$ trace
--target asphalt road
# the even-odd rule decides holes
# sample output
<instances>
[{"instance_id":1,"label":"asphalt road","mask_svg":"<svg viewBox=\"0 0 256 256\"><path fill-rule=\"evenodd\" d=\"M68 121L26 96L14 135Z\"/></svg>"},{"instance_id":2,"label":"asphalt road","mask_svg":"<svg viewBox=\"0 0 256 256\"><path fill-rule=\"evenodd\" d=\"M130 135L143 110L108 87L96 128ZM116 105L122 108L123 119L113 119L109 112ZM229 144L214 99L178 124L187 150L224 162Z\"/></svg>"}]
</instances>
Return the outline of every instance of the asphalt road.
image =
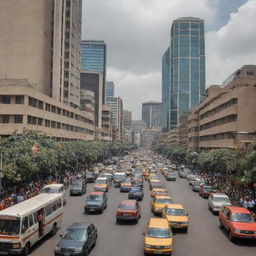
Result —
<instances>
[{"instance_id":1,"label":"asphalt road","mask_svg":"<svg viewBox=\"0 0 256 256\"><path fill-rule=\"evenodd\" d=\"M143 255L143 246L144 238L142 234L145 230L149 219L152 215L150 208L151 199L147 182L144 182L144 198L141 203L142 211L142 217L137 224L121 224L117 225L115 222L115 213L117 206L122 200L127 199L127 193L120 193L119 189L111 188L108 194L108 207L103 214L83 215L83 203L86 196L93 188L93 184L89 184L86 195L68 198L67 206L65 206L63 226L54 237L48 237L39 242L32 250L31 256L49 256L54 255L54 249L60 238L58 234L63 234L66 227L74 222L86 221L94 224L98 229L98 238L96 247L91 251L90 256L138 256ZM166 182L159 172L158 175L166 186L175 203L181 203L189 214L190 222L188 233L178 233L174 234L174 256L256 256L256 243L242 241L235 244L229 241L226 232L219 229L218 217L211 214L208 209L207 200L200 198L197 193L193 192L185 179L177 178L177 182Z\"/></svg>"}]
</instances>

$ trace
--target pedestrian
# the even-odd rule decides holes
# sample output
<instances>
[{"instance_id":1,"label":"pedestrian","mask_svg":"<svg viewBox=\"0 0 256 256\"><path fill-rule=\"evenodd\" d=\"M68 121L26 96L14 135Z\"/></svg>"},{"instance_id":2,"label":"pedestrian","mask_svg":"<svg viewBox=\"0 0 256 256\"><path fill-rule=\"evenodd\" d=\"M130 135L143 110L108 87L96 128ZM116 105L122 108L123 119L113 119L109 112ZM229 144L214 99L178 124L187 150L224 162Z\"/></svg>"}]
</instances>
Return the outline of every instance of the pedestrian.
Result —
<instances>
[{"instance_id":1,"label":"pedestrian","mask_svg":"<svg viewBox=\"0 0 256 256\"><path fill-rule=\"evenodd\" d=\"M43 207L42 209L38 211L37 215L37 219L39 228L39 236L41 237L43 236L43 232L44 216L44 212Z\"/></svg>"}]
</instances>

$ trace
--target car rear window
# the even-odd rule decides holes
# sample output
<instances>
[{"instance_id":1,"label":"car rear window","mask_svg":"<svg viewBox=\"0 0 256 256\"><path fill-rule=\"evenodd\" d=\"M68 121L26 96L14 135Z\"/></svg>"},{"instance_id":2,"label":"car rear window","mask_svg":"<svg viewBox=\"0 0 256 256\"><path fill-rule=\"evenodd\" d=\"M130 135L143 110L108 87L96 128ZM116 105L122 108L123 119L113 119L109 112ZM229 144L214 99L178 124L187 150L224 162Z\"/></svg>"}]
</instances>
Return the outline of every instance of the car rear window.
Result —
<instances>
[{"instance_id":1,"label":"car rear window","mask_svg":"<svg viewBox=\"0 0 256 256\"><path fill-rule=\"evenodd\" d=\"M128 204L120 204L118 208L122 210L136 210L136 205Z\"/></svg>"},{"instance_id":2,"label":"car rear window","mask_svg":"<svg viewBox=\"0 0 256 256\"><path fill-rule=\"evenodd\" d=\"M253 218L250 214L244 213L234 213L236 214L232 214L231 219L232 221L237 222L253 223L255 222Z\"/></svg>"},{"instance_id":3,"label":"car rear window","mask_svg":"<svg viewBox=\"0 0 256 256\"><path fill-rule=\"evenodd\" d=\"M165 204L172 204L172 199L162 198L158 198L156 201L156 203Z\"/></svg>"}]
</instances>

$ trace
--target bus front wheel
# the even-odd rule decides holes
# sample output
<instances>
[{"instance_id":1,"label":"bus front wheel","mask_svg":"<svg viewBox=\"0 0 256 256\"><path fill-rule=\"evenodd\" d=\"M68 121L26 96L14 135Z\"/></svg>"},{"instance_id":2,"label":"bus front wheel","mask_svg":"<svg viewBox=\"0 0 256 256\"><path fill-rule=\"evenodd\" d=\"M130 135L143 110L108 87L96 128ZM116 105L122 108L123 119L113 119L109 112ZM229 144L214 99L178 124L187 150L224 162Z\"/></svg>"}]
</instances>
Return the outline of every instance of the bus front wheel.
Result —
<instances>
[{"instance_id":1,"label":"bus front wheel","mask_svg":"<svg viewBox=\"0 0 256 256\"><path fill-rule=\"evenodd\" d=\"M29 243L27 243L24 248L23 252L23 256L25 256L29 255L30 250L30 246Z\"/></svg>"}]
</instances>

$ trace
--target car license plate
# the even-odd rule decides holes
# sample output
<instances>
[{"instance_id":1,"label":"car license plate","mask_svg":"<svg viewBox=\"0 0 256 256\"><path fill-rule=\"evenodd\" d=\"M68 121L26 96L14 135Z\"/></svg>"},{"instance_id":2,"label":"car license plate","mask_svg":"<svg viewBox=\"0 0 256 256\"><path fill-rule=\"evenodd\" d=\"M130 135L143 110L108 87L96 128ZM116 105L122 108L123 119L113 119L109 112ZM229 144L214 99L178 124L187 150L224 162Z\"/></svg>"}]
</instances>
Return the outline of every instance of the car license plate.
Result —
<instances>
[{"instance_id":1,"label":"car license plate","mask_svg":"<svg viewBox=\"0 0 256 256\"><path fill-rule=\"evenodd\" d=\"M130 216L130 214L126 213L127 214L123 214L123 216Z\"/></svg>"},{"instance_id":2,"label":"car license plate","mask_svg":"<svg viewBox=\"0 0 256 256\"><path fill-rule=\"evenodd\" d=\"M64 256L70 256L70 253L64 253Z\"/></svg>"},{"instance_id":3,"label":"car license plate","mask_svg":"<svg viewBox=\"0 0 256 256\"><path fill-rule=\"evenodd\" d=\"M97 210L95 209L90 209L91 212L95 212Z\"/></svg>"},{"instance_id":4,"label":"car license plate","mask_svg":"<svg viewBox=\"0 0 256 256\"><path fill-rule=\"evenodd\" d=\"M0 251L0 255L8 255L8 252L2 251Z\"/></svg>"},{"instance_id":5,"label":"car license plate","mask_svg":"<svg viewBox=\"0 0 256 256\"><path fill-rule=\"evenodd\" d=\"M153 254L162 254L164 252L160 251L154 251Z\"/></svg>"}]
</instances>

